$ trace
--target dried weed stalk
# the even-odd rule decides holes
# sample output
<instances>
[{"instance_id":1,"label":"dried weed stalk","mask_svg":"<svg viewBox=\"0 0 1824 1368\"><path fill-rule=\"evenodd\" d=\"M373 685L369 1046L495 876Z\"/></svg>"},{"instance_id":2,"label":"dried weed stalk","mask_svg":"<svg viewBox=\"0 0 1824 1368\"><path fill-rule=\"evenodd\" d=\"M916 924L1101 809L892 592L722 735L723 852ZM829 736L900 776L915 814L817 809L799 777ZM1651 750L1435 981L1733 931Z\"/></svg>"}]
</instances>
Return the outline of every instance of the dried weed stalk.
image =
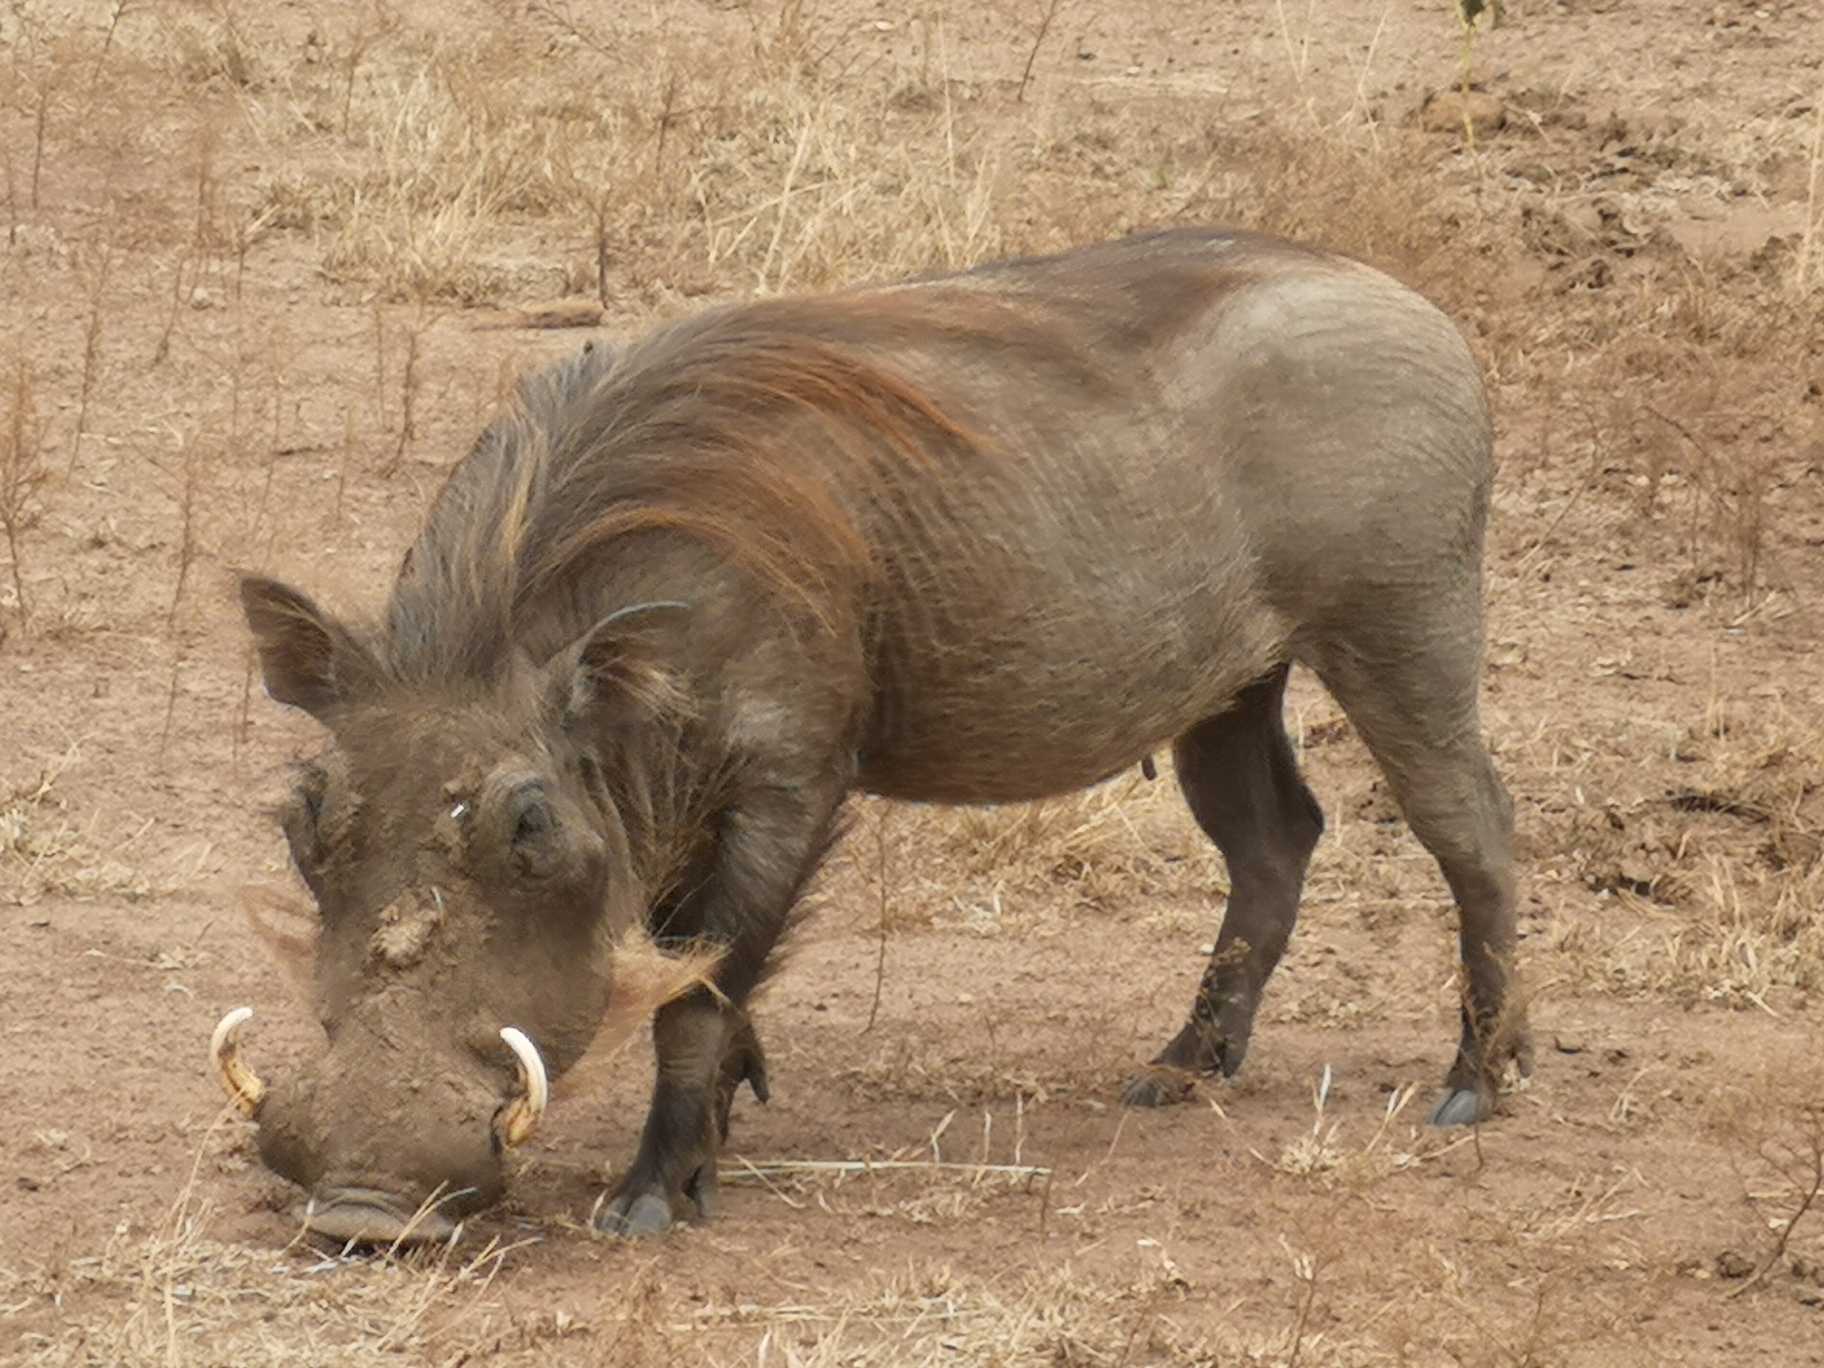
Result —
<instances>
[{"instance_id":1,"label":"dried weed stalk","mask_svg":"<svg viewBox=\"0 0 1824 1368\"><path fill-rule=\"evenodd\" d=\"M64 472L66 481L74 477L81 454L81 448L100 367L105 302L115 254L112 244L105 240L90 254L87 263L86 301L87 313L84 327L82 368L74 430L70 440L70 449Z\"/></svg>"},{"instance_id":2,"label":"dried weed stalk","mask_svg":"<svg viewBox=\"0 0 1824 1368\"><path fill-rule=\"evenodd\" d=\"M6 411L0 422L0 534L4 534L9 560L14 612L22 629L30 626L31 612L24 576L24 538L42 512L41 496L48 475L43 462L43 427L37 415L32 371L24 350L14 351L4 379ZM6 635L4 619L0 619L0 642Z\"/></svg>"},{"instance_id":3,"label":"dried weed stalk","mask_svg":"<svg viewBox=\"0 0 1824 1368\"><path fill-rule=\"evenodd\" d=\"M1772 1243L1745 1282L1731 1293L1736 1296L1764 1280L1789 1259L1794 1237L1801 1224L1824 1207L1824 1068L1809 1054L1797 1051L1766 1067L1720 1097L1712 1110L1712 1131L1729 1147L1738 1166L1745 1197L1772 1236Z\"/></svg>"},{"instance_id":4,"label":"dried weed stalk","mask_svg":"<svg viewBox=\"0 0 1824 1368\"><path fill-rule=\"evenodd\" d=\"M1807 161L1806 225L1793 263L1792 276L1796 294L1807 297L1814 288L1813 274L1820 218L1824 211L1824 96L1814 102Z\"/></svg>"}]
</instances>

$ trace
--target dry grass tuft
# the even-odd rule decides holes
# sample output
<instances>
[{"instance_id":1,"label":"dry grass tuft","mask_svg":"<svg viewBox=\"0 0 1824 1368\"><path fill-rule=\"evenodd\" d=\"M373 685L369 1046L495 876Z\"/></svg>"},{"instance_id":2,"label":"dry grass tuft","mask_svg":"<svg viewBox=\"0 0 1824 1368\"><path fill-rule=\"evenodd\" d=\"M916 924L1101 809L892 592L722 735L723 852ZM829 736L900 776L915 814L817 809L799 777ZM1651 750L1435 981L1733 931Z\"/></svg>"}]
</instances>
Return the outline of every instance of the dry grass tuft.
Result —
<instances>
[{"instance_id":1,"label":"dry grass tuft","mask_svg":"<svg viewBox=\"0 0 1824 1368\"><path fill-rule=\"evenodd\" d=\"M1427 148L1352 112L1342 120L1281 124L1210 111L1187 126L1182 111L1143 104L1121 111L1068 92L1038 104L955 76L940 22L929 23L917 62L835 60L844 38L786 10L731 44L671 27L639 32L566 6L535 5L525 26L492 28L460 43L381 23L323 36L312 65L287 72L285 98L245 102L265 141L311 149L262 171L248 213L258 232L310 233L330 278L383 298L475 303L561 287L643 306L707 292L769 293L889 278L1176 222L1226 222L1337 245L1399 268L1433 261L1440 233L1462 232L1463 212L1439 201ZM238 50L228 25L214 47Z\"/></svg>"},{"instance_id":2,"label":"dry grass tuft","mask_svg":"<svg viewBox=\"0 0 1824 1368\"><path fill-rule=\"evenodd\" d=\"M537 32L491 31L467 46L353 34L341 63L332 54L289 102L260 111L275 139L334 124L337 103L344 135L331 155L308 167L284 165L265 177L254 215L262 229L311 231L322 243L328 276L394 298L476 303L553 285L592 290L605 302L630 286L644 296L652 286L629 278L626 262L659 252L663 271L766 292L851 278L862 261L870 274L894 275L936 264L968 265L998 248L988 211L996 172L995 156L960 147L936 169L925 154L937 115L930 115L904 145L878 141L879 122L894 112L847 89L839 94L773 44L759 44L739 81L699 39L628 37L567 19L567 42L556 50ZM513 256L527 226L565 242L552 266L537 270ZM558 94L554 63L574 89L596 92L587 101ZM335 80L343 63L359 68L360 79Z\"/></svg>"},{"instance_id":3,"label":"dry grass tuft","mask_svg":"<svg viewBox=\"0 0 1824 1368\"><path fill-rule=\"evenodd\" d=\"M1716 1002L1778 1013L1778 995L1815 993L1824 987L1824 920L1816 912L1824 866L1824 808L1820 807L1816 776L1824 765L1824 739L1776 699L1735 699L1713 694L1703 719L1644 737L1633 728L1616 737L1586 737L1582 756L1557 777L1541 776L1530 785L1555 848L1551 864L1596 896L1593 904L1572 903L1553 933L1553 947L1582 984L1600 991L1666 997L1687 1003ZM1635 756L1643 745L1667 755L1672 764L1642 788ZM1590 799L1605 790L1613 796L1601 804Z\"/></svg>"},{"instance_id":4,"label":"dry grass tuft","mask_svg":"<svg viewBox=\"0 0 1824 1368\"><path fill-rule=\"evenodd\" d=\"M122 1368L271 1368L302 1363L387 1364L458 1350L492 1320L488 1291L514 1250L491 1241L479 1250L458 1251L457 1244L369 1258L322 1258L299 1246L276 1253L213 1240L205 1234L213 1213L197 1193L198 1173L223 1144L226 1113L204 1133L187 1180L160 1223L145 1231L123 1221L100 1255L73 1259L60 1274L59 1297L97 1299L109 1308L61 1335L29 1334L12 1363L27 1366L80 1363Z\"/></svg>"},{"instance_id":5,"label":"dry grass tuft","mask_svg":"<svg viewBox=\"0 0 1824 1368\"><path fill-rule=\"evenodd\" d=\"M1136 771L1083 792L1030 804L953 808L865 800L856 804L851 830L825 884L825 897L872 902L858 887L883 895L889 927L956 925L989 936L1029 931L1056 917L1060 905L1114 912L1191 900L1204 907L1227 890L1219 856L1191 819L1165 761L1156 780L1147 780Z\"/></svg>"},{"instance_id":6,"label":"dry grass tuft","mask_svg":"<svg viewBox=\"0 0 1824 1368\"><path fill-rule=\"evenodd\" d=\"M145 828L105 851L96 848L94 834L71 820L55 789L59 777L81 757L75 748L22 785L0 784L0 901L26 907L52 896L86 902L105 897L133 901L172 893L207 850L172 851L161 857L147 851L144 862L136 861L135 843Z\"/></svg>"},{"instance_id":7,"label":"dry grass tuft","mask_svg":"<svg viewBox=\"0 0 1824 1368\"><path fill-rule=\"evenodd\" d=\"M724 1184L758 1184L794 1211L810 1203L825 1211L897 1220L918 1226L977 1218L998 1198L1011 1195L1049 1201L1052 1170L1035 1165L987 1163L988 1135L984 1133L982 1162L907 1159L902 1152L881 1158L850 1161L745 1160L724 1161L719 1178ZM951 1112L928 1143L937 1154L939 1139L956 1115Z\"/></svg>"},{"instance_id":8,"label":"dry grass tuft","mask_svg":"<svg viewBox=\"0 0 1824 1368\"><path fill-rule=\"evenodd\" d=\"M897 1033L884 1037L878 1047L864 1060L841 1070L841 1076L859 1096L871 1100L902 1099L972 1105L994 1102L1038 1105L1054 1097L1071 1095L1082 1087L1081 1074L1054 1067L1042 1068L1012 1050L1002 1051L990 1030L986 1049L960 1041L920 1041Z\"/></svg>"},{"instance_id":9,"label":"dry grass tuft","mask_svg":"<svg viewBox=\"0 0 1824 1368\"><path fill-rule=\"evenodd\" d=\"M880 1275L840 1305L780 1305L763 1309L765 1331L748 1361L771 1366L920 1368L946 1364L987 1365L1026 1362L1084 1365L1131 1363L1280 1362L1299 1337L1294 1325L1277 1334L1192 1328L1179 1313L1192 1289L1175 1262L1155 1241L1132 1278L1110 1280L1081 1276L1068 1268L998 1284L979 1282L944 1266L915 1267L904 1272ZM731 1307L710 1306L698 1313L695 1323L712 1336L736 1318ZM1307 1364L1348 1362L1340 1338L1302 1359Z\"/></svg>"},{"instance_id":10,"label":"dry grass tuft","mask_svg":"<svg viewBox=\"0 0 1824 1368\"><path fill-rule=\"evenodd\" d=\"M1372 1134L1357 1148L1341 1140L1342 1121L1327 1121L1326 1110L1332 1077L1327 1065L1319 1081L1313 1085L1314 1121L1310 1132L1287 1145L1275 1161L1265 1161L1282 1173L1308 1178L1325 1187L1366 1188L1401 1170L1408 1169L1434 1154L1447 1152L1463 1141L1454 1139L1440 1144L1414 1143L1410 1150L1395 1148L1391 1136L1396 1123L1419 1090L1418 1084L1404 1085L1388 1095L1384 1113ZM1409 1127L1409 1143L1417 1135Z\"/></svg>"}]
</instances>

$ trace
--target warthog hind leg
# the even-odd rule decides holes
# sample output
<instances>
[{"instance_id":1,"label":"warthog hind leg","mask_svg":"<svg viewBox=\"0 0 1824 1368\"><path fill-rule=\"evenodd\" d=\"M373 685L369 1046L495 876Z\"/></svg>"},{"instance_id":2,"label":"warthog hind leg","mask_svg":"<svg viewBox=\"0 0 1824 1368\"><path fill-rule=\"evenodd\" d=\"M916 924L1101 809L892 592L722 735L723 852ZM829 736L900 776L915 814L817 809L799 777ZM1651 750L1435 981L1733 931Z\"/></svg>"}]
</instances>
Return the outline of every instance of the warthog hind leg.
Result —
<instances>
[{"instance_id":1,"label":"warthog hind leg","mask_svg":"<svg viewBox=\"0 0 1824 1368\"><path fill-rule=\"evenodd\" d=\"M1196 1075L1233 1074L1244 1059L1263 986L1281 957L1294 926L1308 859L1324 827L1322 811L1300 776L1283 724L1282 706L1287 670L1284 666L1242 692L1229 710L1201 722L1179 738L1173 750L1178 780L1197 822L1225 857L1231 888L1226 914L1187 1023L1144 1073L1127 1084L1123 1099L1130 1105L1155 1106L1183 1099Z\"/></svg>"},{"instance_id":2,"label":"warthog hind leg","mask_svg":"<svg viewBox=\"0 0 1824 1368\"><path fill-rule=\"evenodd\" d=\"M1532 1054L1523 1001L1514 990L1517 935L1515 877L1511 852L1512 805L1481 738L1477 702L1480 661L1480 618L1472 583L1460 586L1461 604L1442 594L1405 613L1359 623L1366 629L1347 639L1326 642L1313 664L1373 754L1415 835L1437 861L1459 909L1463 974L1462 1031L1459 1049L1431 1118L1436 1125L1472 1125L1491 1115L1503 1073L1511 1060L1524 1075L1531 1072Z\"/></svg>"}]
</instances>

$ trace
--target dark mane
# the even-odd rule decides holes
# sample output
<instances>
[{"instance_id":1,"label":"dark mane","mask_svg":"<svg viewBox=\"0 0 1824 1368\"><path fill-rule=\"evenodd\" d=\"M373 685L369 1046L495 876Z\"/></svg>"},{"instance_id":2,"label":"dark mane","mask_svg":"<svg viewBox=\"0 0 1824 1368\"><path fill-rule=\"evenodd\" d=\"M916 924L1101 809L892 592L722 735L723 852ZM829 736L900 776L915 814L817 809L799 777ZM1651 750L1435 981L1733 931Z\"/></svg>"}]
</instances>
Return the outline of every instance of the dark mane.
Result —
<instances>
[{"instance_id":1,"label":"dark mane","mask_svg":"<svg viewBox=\"0 0 1824 1368\"><path fill-rule=\"evenodd\" d=\"M665 331L623 355L597 347L532 376L449 478L399 576L389 613L385 654L400 679L487 677L511 651L514 624L593 558L627 537L667 532L705 544L813 621L830 593L863 587L874 571L872 550L844 493L880 495L911 469L931 470L960 453L980 453L986 441L906 379L870 356L894 332L945 327L927 306L880 316L880 303L849 295L808 308L792 300L718 311ZM824 477L834 459L847 477L838 487Z\"/></svg>"}]
</instances>

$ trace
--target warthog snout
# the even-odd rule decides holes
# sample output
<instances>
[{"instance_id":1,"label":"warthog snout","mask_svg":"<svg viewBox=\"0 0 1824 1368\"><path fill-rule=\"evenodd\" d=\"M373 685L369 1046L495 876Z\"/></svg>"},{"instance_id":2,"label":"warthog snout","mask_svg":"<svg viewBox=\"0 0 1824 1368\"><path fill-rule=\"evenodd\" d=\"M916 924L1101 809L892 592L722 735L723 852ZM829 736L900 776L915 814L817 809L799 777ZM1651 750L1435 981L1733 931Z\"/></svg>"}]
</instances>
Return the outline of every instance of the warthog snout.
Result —
<instances>
[{"instance_id":1,"label":"warthog snout","mask_svg":"<svg viewBox=\"0 0 1824 1368\"><path fill-rule=\"evenodd\" d=\"M410 1202L378 1190L349 1187L330 1187L313 1193L305 1209L305 1225L309 1231L335 1243L386 1246L441 1242L455 1233L458 1223L445 1209L455 1204L456 1194L434 1201Z\"/></svg>"},{"instance_id":2,"label":"warthog snout","mask_svg":"<svg viewBox=\"0 0 1824 1368\"><path fill-rule=\"evenodd\" d=\"M259 1123L259 1152L269 1168L310 1192L304 1223L311 1232L337 1242L386 1245L447 1240L461 1219L498 1201L505 1187L505 1152L529 1138L548 1102L548 1077L538 1050L524 1033L509 1026L498 1033L515 1062L517 1080L503 1092L500 1071L478 1060L456 1065L444 1060L398 1059L397 1084L381 1093L370 1086L371 1070L352 1067L350 1056L377 1044L365 1031L343 1035L314 1067L295 1079L269 1085L239 1056L238 1033L252 1011L243 1007L223 1018L211 1042L211 1059L224 1091L242 1114Z\"/></svg>"}]
</instances>

